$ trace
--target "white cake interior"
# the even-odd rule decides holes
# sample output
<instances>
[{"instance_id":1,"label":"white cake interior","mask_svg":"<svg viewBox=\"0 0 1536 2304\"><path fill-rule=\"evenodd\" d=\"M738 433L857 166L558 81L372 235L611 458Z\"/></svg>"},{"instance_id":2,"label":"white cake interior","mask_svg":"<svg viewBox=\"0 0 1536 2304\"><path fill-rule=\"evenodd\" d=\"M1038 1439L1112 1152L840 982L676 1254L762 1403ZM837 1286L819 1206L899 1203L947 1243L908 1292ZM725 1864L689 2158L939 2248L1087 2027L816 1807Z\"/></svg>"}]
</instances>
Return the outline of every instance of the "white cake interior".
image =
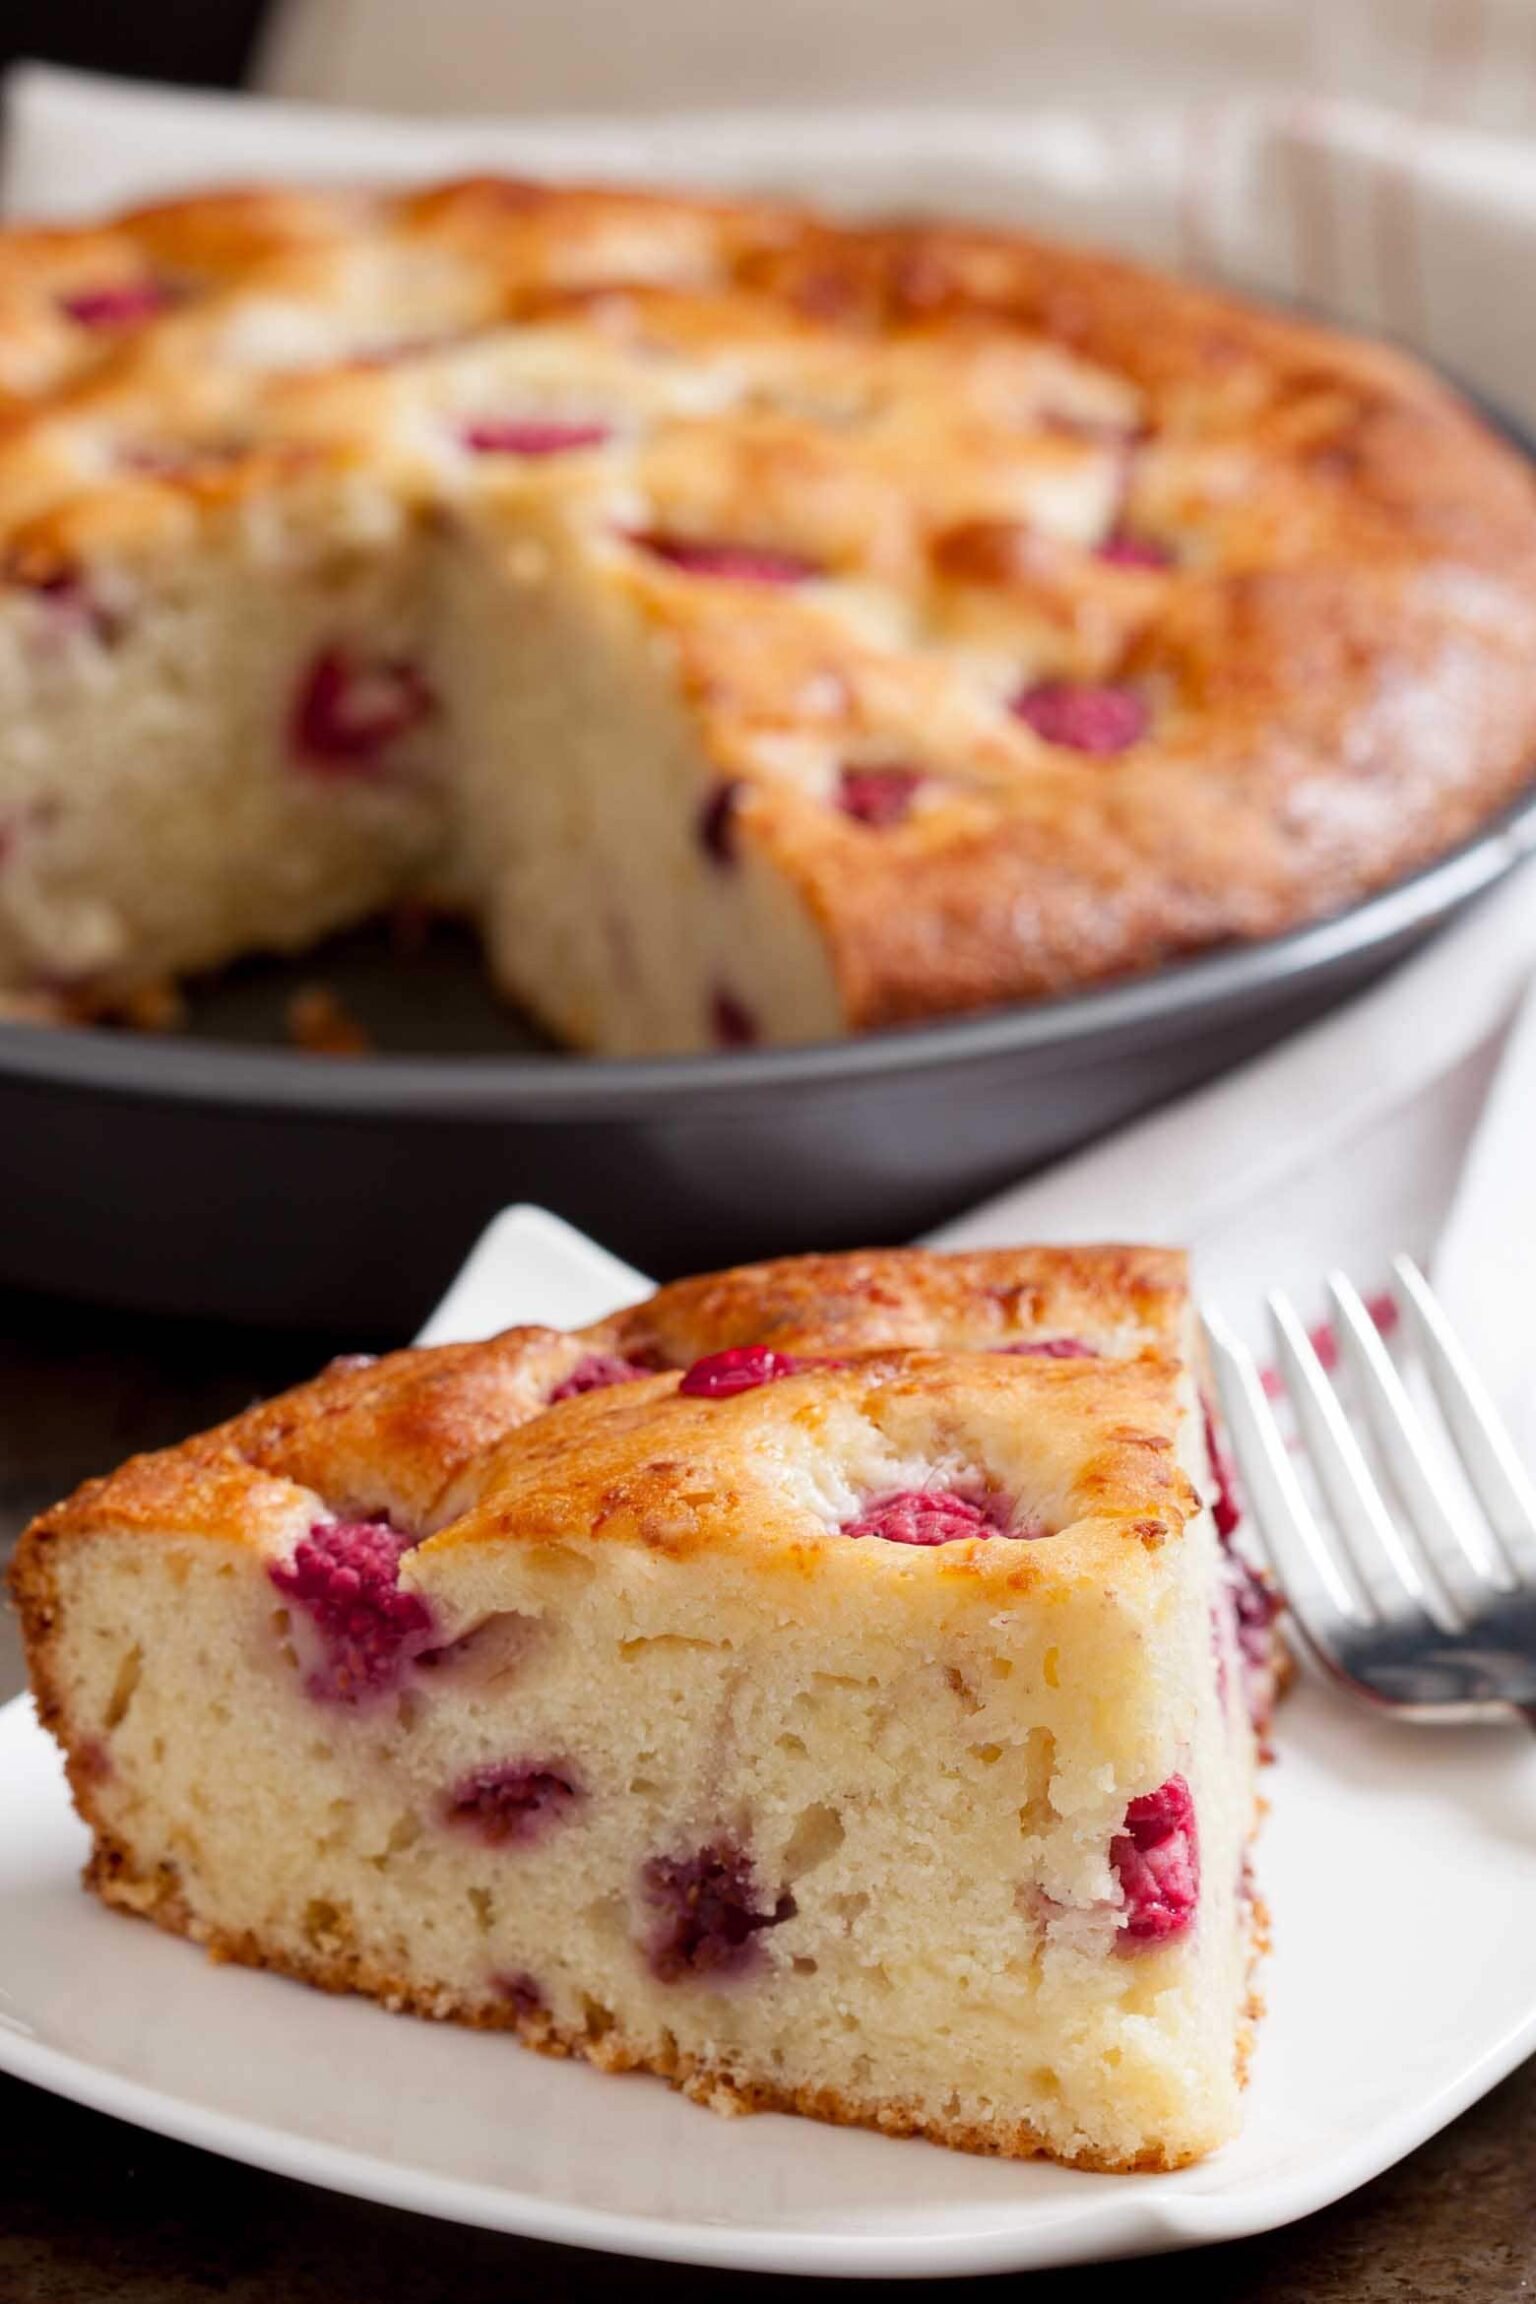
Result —
<instances>
[{"instance_id":1,"label":"white cake interior","mask_svg":"<svg viewBox=\"0 0 1536 2304\"><path fill-rule=\"evenodd\" d=\"M1254 1749L1212 1517L1204 1510L1146 1574L1066 1571L1009 1605L993 1569L1014 1546L988 1543L984 1573L949 1571L944 1550L831 1538L813 1574L768 1573L745 1551L661 1555L572 1523L525 1542L442 1542L405 1554L401 1584L429 1602L443 1656L355 1705L316 1699L314 1626L271 1580L328 1505L293 1489L255 1548L193 1533L99 1535L62 1553L56 1660L107 1850L96 1877L110 1900L168 1918L224 1951L429 2013L520 2024L537 2041L667 2072L721 2108L773 2102L1005 2152L1040 2150L1105 2168L1176 2164L1219 2145L1236 2127L1255 1923L1243 1883L1254 1814ZM843 1419L775 1459L775 1493L833 1531L856 1498L952 1476L956 1453L1050 1518L1056 1479L1049 1438L988 1412L959 1432L914 1410L903 1428ZM1192 1924L1165 1941L1133 1941L1114 1855L1129 1806L1177 1774L1199 1820L1199 1900ZM737 1865L732 1891L758 1921L739 1964L659 1973L656 1863ZM453 1813L464 1786L508 1768L561 1778L572 1799L510 1842ZM1193 1393L1184 1415L1189 1470L1209 1483Z\"/></svg>"},{"instance_id":2,"label":"white cake interior","mask_svg":"<svg viewBox=\"0 0 1536 2304\"><path fill-rule=\"evenodd\" d=\"M722 998L758 1041L809 1039L837 1032L843 1016L826 947L792 885L745 852L724 871L699 834L713 780L690 723L623 587L593 581L594 542L531 492L527 506L418 519L402 495L360 475L322 474L244 501L159 550L53 589L0 591L0 986L99 1003L250 951L290 952L411 896L469 913L483 932L496 981L562 1040L616 1055L717 1046ZM307 759L294 740L295 706L316 663L339 650L359 677L407 678L424 703L412 724L354 757Z\"/></svg>"}]
</instances>

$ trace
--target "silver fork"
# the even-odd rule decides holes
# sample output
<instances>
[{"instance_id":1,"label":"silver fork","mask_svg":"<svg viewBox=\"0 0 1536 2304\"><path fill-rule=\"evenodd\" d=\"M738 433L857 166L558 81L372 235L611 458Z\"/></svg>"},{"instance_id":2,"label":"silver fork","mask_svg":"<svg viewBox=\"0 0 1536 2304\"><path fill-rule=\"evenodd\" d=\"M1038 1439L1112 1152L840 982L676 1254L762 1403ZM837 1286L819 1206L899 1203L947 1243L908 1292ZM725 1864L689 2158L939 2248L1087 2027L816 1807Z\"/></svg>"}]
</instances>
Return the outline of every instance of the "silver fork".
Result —
<instances>
[{"instance_id":1,"label":"silver fork","mask_svg":"<svg viewBox=\"0 0 1536 2304\"><path fill-rule=\"evenodd\" d=\"M1204 1313L1223 1405L1249 1503L1294 1623L1320 1664L1353 1693L1398 1716L1436 1724L1517 1715L1536 1728L1536 1493L1504 1426L1421 1271L1404 1255L1393 1261L1394 1296L1406 1340L1422 1363L1466 1483L1463 1493L1438 1450L1367 1305L1343 1274L1328 1279L1339 1364L1369 1439L1363 1444L1293 1305L1280 1293L1269 1296L1278 1368L1327 1516L1314 1510L1249 1351L1212 1309Z\"/></svg>"}]
</instances>

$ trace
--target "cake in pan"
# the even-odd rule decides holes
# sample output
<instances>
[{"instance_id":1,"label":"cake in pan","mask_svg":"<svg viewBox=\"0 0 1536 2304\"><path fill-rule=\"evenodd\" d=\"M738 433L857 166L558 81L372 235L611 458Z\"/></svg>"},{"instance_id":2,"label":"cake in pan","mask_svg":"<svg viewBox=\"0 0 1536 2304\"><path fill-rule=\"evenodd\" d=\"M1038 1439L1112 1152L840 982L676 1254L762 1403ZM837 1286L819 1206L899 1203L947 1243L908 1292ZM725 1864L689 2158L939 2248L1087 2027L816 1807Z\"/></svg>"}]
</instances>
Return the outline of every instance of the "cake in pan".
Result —
<instances>
[{"instance_id":1,"label":"cake in pan","mask_svg":"<svg viewBox=\"0 0 1536 2304\"><path fill-rule=\"evenodd\" d=\"M821 1038L1065 991L1328 913L1450 848L1523 788L1536 756L1536 501L1528 468L1413 360L1114 260L995 230L839 224L785 205L477 180L398 196L271 191L198 198L85 229L0 235L0 987L13 1006L99 1013L247 952L289 952L402 900L437 905L477 923L496 983L562 1042L615 1055Z\"/></svg>"},{"instance_id":2,"label":"cake in pan","mask_svg":"<svg viewBox=\"0 0 1536 2304\"><path fill-rule=\"evenodd\" d=\"M37 1698L95 1841L87 1878L102 1898L237 1960L426 2015L515 2030L535 2047L660 2074L719 2111L774 2107L977 2150L1120 2170L1181 2165L1234 2133L1254 2018L1253 1969L1264 1927L1247 1862L1275 1659L1270 1594L1232 1549L1233 1512L1202 1405L1183 1259L1169 1252L1111 1248L809 1257L678 1284L584 1333L518 1328L490 1341L337 1364L308 1386L85 1488L27 1532L13 1571Z\"/></svg>"}]
</instances>

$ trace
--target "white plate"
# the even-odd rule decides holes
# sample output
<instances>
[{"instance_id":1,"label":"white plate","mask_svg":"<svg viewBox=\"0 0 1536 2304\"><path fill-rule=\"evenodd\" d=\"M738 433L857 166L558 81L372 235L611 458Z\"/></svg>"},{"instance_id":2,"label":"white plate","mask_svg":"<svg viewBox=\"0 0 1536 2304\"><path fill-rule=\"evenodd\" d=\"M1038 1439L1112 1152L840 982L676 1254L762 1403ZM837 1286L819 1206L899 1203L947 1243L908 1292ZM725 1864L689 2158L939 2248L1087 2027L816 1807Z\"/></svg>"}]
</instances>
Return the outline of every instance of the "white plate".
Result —
<instances>
[{"instance_id":1,"label":"white plate","mask_svg":"<svg viewBox=\"0 0 1536 2304\"><path fill-rule=\"evenodd\" d=\"M273 1977L211 1965L185 1945L107 1913L76 1887L86 1836L69 1809L57 1756L23 1701L0 1713L0 2067L101 2111L309 2183L508 2232L624 2252L746 2269L892 2277L1036 2268L1253 2234L1322 2206L1397 2161L1536 2049L1536 1742L1514 1731L1419 1732L1380 1727L1314 1685L1287 1704L1260 1863L1279 1942L1266 1979L1270 2002L1242 2138L1207 2164L1170 2176L1118 2178L985 2160L776 2116L723 2122L643 2077L616 2078L521 2052L506 2038L388 2017L366 2002L330 1999ZM513 1210L494 1225L426 1334L480 1335L515 1318L580 1323L641 1291L641 1279L542 1213Z\"/></svg>"}]
</instances>

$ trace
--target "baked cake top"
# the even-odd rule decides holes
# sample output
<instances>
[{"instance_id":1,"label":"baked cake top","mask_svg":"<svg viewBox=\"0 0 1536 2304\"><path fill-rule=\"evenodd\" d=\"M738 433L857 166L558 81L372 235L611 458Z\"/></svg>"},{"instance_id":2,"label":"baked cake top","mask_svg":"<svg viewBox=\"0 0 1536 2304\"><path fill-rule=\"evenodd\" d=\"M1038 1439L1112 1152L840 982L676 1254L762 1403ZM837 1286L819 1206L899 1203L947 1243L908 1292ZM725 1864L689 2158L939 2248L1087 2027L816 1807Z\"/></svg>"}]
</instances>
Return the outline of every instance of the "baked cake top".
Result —
<instances>
[{"instance_id":1,"label":"baked cake top","mask_svg":"<svg viewBox=\"0 0 1536 2304\"><path fill-rule=\"evenodd\" d=\"M980 1580L1004 1599L1046 1583L1065 1589L1112 1577L1130 1590L1202 1504L1179 1453L1195 1398L1185 1353L1188 1311L1183 1259L1173 1252L1106 1248L994 1251L948 1257L915 1250L787 1260L682 1283L578 1333L520 1327L488 1341L337 1363L315 1380L208 1433L89 1484L32 1528L18 1570L21 1595L44 1609L53 1543L104 1531L194 1537L255 1548L326 1586L355 1572L389 1613L401 1595L430 1596L436 1637L452 1638L476 1614L477 1556L617 1544L653 1561L709 1553L726 1577L774 1574L783 1588L843 1588L850 1577Z\"/></svg>"},{"instance_id":2,"label":"baked cake top","mask_svg":"<svg viewBox=\"0 0 1536 2304\"><path fill-rule=\"evenodd\" d=\"M95 229L0 236L0 552L14 590L35 594L40 614L130 615L136 573L215 523L256 519L266 491L347 474L420 515L545 536L642 621L684 700L716 779L699 835L724 862L745 841L791 876L830 941L850 1020L863 1026L1071 985L1327 911L1442 851L1520 790L1536 757L1536 495L1526 463L1408 358L1112 259L994 230L838 224L791 207L481 180L405 195L257 192L178 202Z\"/></svg>"}]
</instances>

